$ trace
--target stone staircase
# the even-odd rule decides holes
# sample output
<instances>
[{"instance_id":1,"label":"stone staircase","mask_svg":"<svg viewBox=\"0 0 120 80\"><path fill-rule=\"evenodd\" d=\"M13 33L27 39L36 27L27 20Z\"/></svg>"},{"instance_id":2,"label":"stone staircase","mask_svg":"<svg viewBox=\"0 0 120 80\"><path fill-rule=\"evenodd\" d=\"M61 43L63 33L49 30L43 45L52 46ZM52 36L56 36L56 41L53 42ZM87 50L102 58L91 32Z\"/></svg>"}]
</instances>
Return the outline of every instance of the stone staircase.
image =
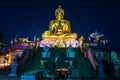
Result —
<instances>
[{"instance_id":1,"label":"stone staircase","mask_svg":"<svg viewBox=\"0 0 120 80\"><path fill-rule=\"evenodd\" d=\"M76 58L73 59L73 63L74 69L79 69L80 73L79 73L81 78L88 77L96 77L97 75L97 71L95 71L90 62L88 58L84 58L84 57L79 48L74 48L74 50L76 54ZM38 48L35 54L31 57L30 57L24 66L24 67L21 68L20 75L24 74L24 72L27 72L35 70L40 68L40 60L42 59L41 54L43 50L42 48ZM53 70L55 68L54 61L57 55L58 56L59 56L60 63L60 67L65 67L69 66L65 63L64 62L66 59L66 48L58 48L54 49L51 49L51 57L47 59L48 61L47 65L46 65L49 70Z\"/></svg>"},{"instance_id":2,"label":"stone staircase","mask_svg":"<svg viewBox=\"0 0 120 80\"><path fill-rule=\"evenodd\" d=\"M97 77L97 71L95 70L94 69L88 58L85 58L79 49L80 48L76 48L75 50L76 56L75 61L76 65L75 63L76 69L77 67L80 71L80 77L84 77L82 78L86 77L84 78L89 77Z\"/></svg>"},{"instance_id":3,"label":"stone staircase","mask_svg":"<svg viewBox=\"0 0 120 80\"><path fill-rule=\"evenodd\" d=\"M32 55L34 56L29 57L25 64L21 69L20 67L20 73L19 74L21 75L25 73L23 72L28 72L34 70L34 69L38 69L40 66L40 62L41 56L42 48L38 48L35 54Z\"/></svg>"}]
</instances>

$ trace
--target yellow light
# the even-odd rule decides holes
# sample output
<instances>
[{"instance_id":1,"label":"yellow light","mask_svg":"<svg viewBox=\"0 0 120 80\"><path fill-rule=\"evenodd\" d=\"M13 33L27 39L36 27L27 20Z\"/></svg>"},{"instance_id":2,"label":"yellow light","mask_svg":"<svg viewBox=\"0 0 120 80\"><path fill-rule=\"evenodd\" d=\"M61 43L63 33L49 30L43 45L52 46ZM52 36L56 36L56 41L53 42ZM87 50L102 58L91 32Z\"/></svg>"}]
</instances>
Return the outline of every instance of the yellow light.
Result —
<instances>
[{"instance_id":1,"label":"yellow light","mask_svg":"<svg viewBox=\"0 0 120 80\"><path fill-rule=\"evenodd\" d=\"M9 56L7 53L6 57L8 58Z\"/></svg>"}]
</instances>

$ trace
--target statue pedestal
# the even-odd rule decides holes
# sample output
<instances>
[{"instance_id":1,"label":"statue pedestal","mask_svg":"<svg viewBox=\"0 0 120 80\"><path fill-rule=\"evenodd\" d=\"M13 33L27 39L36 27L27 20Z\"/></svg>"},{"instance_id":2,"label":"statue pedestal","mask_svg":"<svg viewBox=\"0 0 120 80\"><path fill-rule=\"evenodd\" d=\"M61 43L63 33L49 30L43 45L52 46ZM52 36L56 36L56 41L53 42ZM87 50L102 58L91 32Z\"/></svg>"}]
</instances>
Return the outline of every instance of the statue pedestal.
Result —
<instances>
[{"instance_id":1,"label":"statue pedestal","mask_svg":"<svg viewBox=\"0 0 120 80\"><path fill-rule=\"evenodd\" d=\"M11 68L11 73L7 76L10 77L17 77L17 65L19 64L15 63L12 63Z\"/></svg>"}]
</instances>

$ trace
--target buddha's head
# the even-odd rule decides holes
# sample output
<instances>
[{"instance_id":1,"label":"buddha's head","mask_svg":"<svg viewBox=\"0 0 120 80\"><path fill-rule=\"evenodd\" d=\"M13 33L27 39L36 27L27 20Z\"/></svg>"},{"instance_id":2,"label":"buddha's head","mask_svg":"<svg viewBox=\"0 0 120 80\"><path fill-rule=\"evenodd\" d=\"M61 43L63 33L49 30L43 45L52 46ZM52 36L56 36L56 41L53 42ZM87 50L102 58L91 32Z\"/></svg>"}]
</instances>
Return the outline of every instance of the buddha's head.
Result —
<instances>
[{"instance_id":1,"label":"buddha's head","mask_svg":"<svg viewBox=\"0 0 120 80\"><path fill-rule=\"evenodd\" d=\"M57 20L60 20L64 18L64 10L60 7L62 6L58 6L58 7L55 11L55 16Z\"/></svg>"}]
</instances>

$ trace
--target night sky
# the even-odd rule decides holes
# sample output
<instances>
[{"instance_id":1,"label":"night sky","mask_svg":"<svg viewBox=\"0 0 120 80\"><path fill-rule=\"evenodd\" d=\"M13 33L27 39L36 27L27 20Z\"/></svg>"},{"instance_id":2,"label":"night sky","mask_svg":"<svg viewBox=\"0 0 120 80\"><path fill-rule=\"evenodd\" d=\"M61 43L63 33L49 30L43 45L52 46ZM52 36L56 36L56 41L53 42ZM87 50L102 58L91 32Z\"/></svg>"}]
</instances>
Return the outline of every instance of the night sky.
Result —
<instances>
[{"instance_id":1,"label":"night sky","mask_svg":"<svg viewBox=\"0 0 120 80\"><path fill-rule=\"evenodd\" d=\"M61 5L65 12L65 19L69 20L71 24L71 25L72 32L74 32L78 33L78 37L80 37L82 34L87 40L87 36L88 36L96 30L99 32L104 34L106 39L108 40L111 47L112 48L118 50L120 50L120 46L119 48L120 42L120 27L120 4L119 0L0 0L0 31L4 32L3 33L4 38L9 44L10 40L16 37L27 37L27 36L32 40L34 36L42 37L41 36L41 35L44 31L48 29L50 20L55 19L54 13L56 8L60 5Z\"/></svg>"}]
</instances>

